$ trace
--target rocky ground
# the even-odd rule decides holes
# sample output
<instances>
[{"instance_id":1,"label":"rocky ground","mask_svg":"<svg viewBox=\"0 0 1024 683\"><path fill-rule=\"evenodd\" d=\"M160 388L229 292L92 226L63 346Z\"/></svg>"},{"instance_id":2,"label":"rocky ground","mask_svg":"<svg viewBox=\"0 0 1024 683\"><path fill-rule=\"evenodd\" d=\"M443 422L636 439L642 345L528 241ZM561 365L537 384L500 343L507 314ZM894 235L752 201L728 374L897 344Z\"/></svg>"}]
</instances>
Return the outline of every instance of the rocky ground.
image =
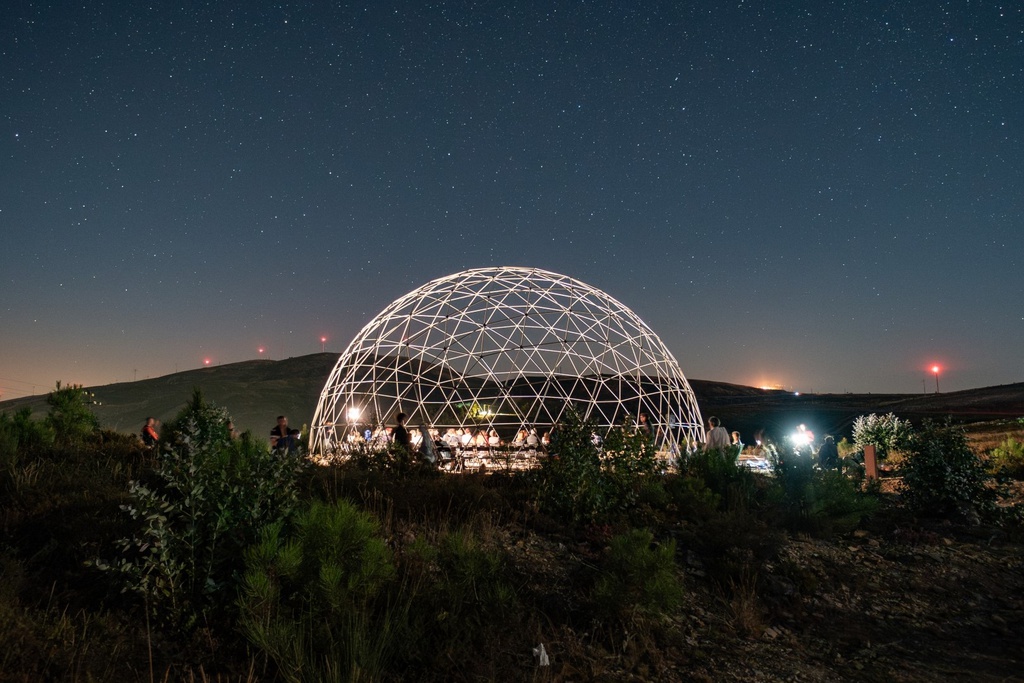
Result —
<instances>
[{"instance_id":1,"label":"rocky ground","mask_svg":"<svg viewBox=\"0 0 1024 683\"><path fill-rule=\"evenodd\" d=\"M782 681L1024 681L1024 547L993 527L958 527L951 524L895 526L882 517L869 528L829 541L800 537L786 539L777 557L766 563L757 574L721 587L696 561L688 562L683 579L688 594L682 610L655 623L641 618L631 627L615 630L619 642L611 642L600 623L584 630L560 624L539 632L552 661L549 670L537 670L537 680ZM573 601L575 576L601 552L591 543L567 543L529 533L504 540L514 557L550 593L552 606Z\"/></svg>"}]
</instances>

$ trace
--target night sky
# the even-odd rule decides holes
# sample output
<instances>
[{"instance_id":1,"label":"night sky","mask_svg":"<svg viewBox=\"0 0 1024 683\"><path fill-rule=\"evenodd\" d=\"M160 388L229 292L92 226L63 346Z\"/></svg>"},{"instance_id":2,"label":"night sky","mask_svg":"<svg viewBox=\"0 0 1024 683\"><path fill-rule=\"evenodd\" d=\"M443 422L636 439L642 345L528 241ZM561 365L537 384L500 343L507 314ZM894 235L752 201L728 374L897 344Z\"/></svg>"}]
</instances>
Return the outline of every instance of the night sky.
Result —
<instances>
[{"instance_id":1,"label":"night sky","mask_svg":"<svg viewBox=\"0 0 1024 683\"><path fill-rule=\"evenodd\" d=\"M700 2L374 3L152 2L8 2L0 7L0 386L3 399L48 391L56 380L97 385L259 357L278 359L326 350L340 352L357 331L392 300L437 276L489 265L535 266L578 278L629 305L665 341L688 377L820 392L919 392L936 389L930 366L939 363L942 391L1024 381L1024 15L1020 2Z\"/></svg>"}]
</instances>

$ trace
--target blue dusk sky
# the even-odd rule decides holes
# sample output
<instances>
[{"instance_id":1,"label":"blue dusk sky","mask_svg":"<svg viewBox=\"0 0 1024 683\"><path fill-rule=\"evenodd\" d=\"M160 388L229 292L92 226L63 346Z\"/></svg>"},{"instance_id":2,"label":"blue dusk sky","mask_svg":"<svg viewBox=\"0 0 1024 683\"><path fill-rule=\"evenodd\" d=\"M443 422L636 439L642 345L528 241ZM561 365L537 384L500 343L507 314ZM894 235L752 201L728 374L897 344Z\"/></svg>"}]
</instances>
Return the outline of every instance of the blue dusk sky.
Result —
<instances>
[{"instance_id":1,"label":"blue dusk sky","mask_svg":"<svg viewBox=\"0 0 1024 683\"><path fill-rule=\"evenodd\" d=\"M97 385L259 357L282 358L326 350L340 352L356 332L391 301L431 279L464 269L495 265L533 266L572 276L607 292L634 310L667 344L687 377L819 392L918 392L935 389L930 367L938 362L943 392L1024 380L1024 4L980 1L896 2L428 2L58 2L10 0L0 6L0 393L4 399L50 390L56 380Z\"/></svg>"}]
</instances>

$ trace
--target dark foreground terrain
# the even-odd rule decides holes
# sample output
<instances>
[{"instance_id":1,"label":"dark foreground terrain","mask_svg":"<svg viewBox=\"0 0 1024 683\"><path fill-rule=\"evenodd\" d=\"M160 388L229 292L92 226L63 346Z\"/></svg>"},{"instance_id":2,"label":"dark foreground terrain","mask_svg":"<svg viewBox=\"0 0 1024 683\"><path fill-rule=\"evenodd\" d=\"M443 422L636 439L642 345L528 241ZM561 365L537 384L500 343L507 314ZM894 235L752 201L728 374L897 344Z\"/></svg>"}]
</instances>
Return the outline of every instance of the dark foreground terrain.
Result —
<instances>
[{"instance_id":1,"label":"dark foreground terrain","mask_svg":"<svg viewBox=\"0 0 1024 683\"><path fill-rule=\"evenodd\" d=\"M327 468L283 460L258 440L228 440L225 413L195 397L177 419L168 421L163 455L147 449L131 434L95 429L85 397L66 391L45 416L0 414L0 681L490 681L1024 681L1024 528L1021 523L1024 425L1018 418L971 424L969 446L988 468L998 448L1010 469L972 489L975 498L952 506L914 507L898 476L867 487L851 468L844 474L795 465L762 476L737 467L732 459L694 458L683 473L673 475L593 457L588 428L567 426L561 455L534 472L445 475L390 452ZM312 539L297 565L284 550L253 552L274 521L296 539ZM970 454L956 427L946 427L926 442ZM329 533L308 532L317 508L345 512ZM132 481L143 483L157 498L130 491ZM542 643L550 660L544 667L534 652Z\"/></svg>"},{"instance_id":2,"label":"dark foreground terrain","mask_svg":"<svg viewBox=\"0 0 1024 683\"><path fill-rule=\"evenodd\" d=\"M428 629L408 637L429 641L428 651L396 655L373 674L339 675L338 680L651 681L1024 681L1024 551L1020 530L971 521L918 518L906 512L897 493L880 491L878 511L849 528L792 529L767 497L752 508L696 502L673 474L664 484L676 494L638 507L631 517L604 523L565 523L544 513L513 477L472 475L386 480L364 473L317 467L303 480L303 498L352 500L379 521L379 531L404 576L420 576L425 583L406 618ZM209 615L203 623L175 626L148 621L143 599L119 592L116 578L89 565L92 559L117 555L117 540L133 531L122 510L128 478L143 476L155 463L132 448L108 448L55 458L26 459L5 472L0 510L0 681L322 680L320 673L290 678L267 654L244 639L228 613ZM637 526L652 529L656 548L673 547L670 580L681 589L681 599L670 606L650 604L643 584L664 577L642 562L622 573L613 562L615 538ZM452 537L472 539L461 567L444 564L444 547ZM622 599L599 594L600 578L618 570ZM531 650L543 642L551 664L540 668ZM424 569L416 570L426 547L441 553Z\"/></svg>"}]
</instances>

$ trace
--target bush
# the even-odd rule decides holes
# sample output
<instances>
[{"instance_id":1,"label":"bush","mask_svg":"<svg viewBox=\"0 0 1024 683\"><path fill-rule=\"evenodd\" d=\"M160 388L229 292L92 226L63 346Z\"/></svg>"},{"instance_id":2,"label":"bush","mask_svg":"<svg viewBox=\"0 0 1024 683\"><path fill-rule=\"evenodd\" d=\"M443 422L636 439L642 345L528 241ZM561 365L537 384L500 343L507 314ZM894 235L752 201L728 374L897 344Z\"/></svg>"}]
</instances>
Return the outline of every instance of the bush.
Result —
<instances>
[{"instance_id":1,"label":"bush","mask_svg":"<svg viewBox=\"0 0 1024 683\"><path fill-rule=\"evenodd\" d=\"M874 413L859 416L854 420L853 429L854 442L858 448L862 449L867 445L875 445L879 458L886 458L906 449L913 434L913 428L909 421L903 420L892 413L880 416Z\"/></svg>"},{"instance_id":2,"label":"bush","mask_svg":"<svg viewBox=\"0 0 1024 683\"><path fill-rule=\"evenodd\" d=\"M1017 441L1011 437L1007 437L1005 441L991 451L989 459L989 470L996 475L1019 480L1024 478L1024 443Z\"/></svg>"},{"instance_id":3,"label":"bush","mask_svg":"<svg viewBox=\"0 0 1024 683\"><path fill-rule=\"evenodd\" d=\"M0 491L5 491L11 495L16 495L27 478L31 479L39 471L40 463L30 461L31 456L41 452L52 444L53 438L52 432L44 424L31 419L31 408L25 407L12 416L0 412Z\"/></svg>"},{"instance_id":4,"label":"bush","mask_svg":"<svg viewBox=\"0 0 1024 683\"><path fill-rule=\"evenodd\" d=\"M981 459L970 449L964 429L947 420L943 425L928 421L910 442L903 471L902 493L909 506L916 512L941 516L960 514L971 520L979 516L990 517L995 513L995 490L986 486L987 476Z\"/></svg>"},{"instance_id":5,"label":"bush","mask_svg":"<svg viewBox=\"0 0 1024 683\"><path fill-rule=\"evenodd\" d=\"M837 470L821 469L815 466L814 458L806 454L795 454L776 459L774 466L776 486L776 498L781 505L786 523L791 529L825 537L838 533L843 533L854 530L865 517L872 515L878 508L878 500L860 491L859 479L850 477Z\"/></svg>"},{"instance_id":6,"label":"bush","mask_svg":"<svg viewBox=\"0 0 1024 683\"><path fill-rule=\"evenodd\" d=\"M396 574L392 558L375 519L343 500L333 504L316 502L295 517L294 534L286 535L281 521L264 528L258 543L245 552L246 566L240 603L240 626L247 639L276 664L283 679L288 682L335 680L379 680L389 649L395 644L393 628L405 621L390 618L396 613L386 609L376 612L373 604Z\"/></svg>"},{"instance_id":7,"label":"bush","mask_svg":"<svg viewBox=\"0 0 1024 683\"><path fill-rule=\"evenodd\" d=\"M254 542L261 527L287 518L298 504L298 477L303 464L299 457L272 453L264 442L253 439L248 432L235 442L228 437L226 411L206 403L197 391L173 426L171 443L166 445L152 483L131 482L129 491L132 502L122 508L143 525L136 536L120 541L124 555L111 564L98 560L98 567L120 571L128 589L144 595L155 618L186 629L217 610L234 604L243 549Z\"/></svg>"},{"instance_id":8,"label":"bush","mask_svg":"<svg viewBox=\"0 0 1024 683\"><path fill-rule=\"evenodd\" d=\"M652 489L660 486L654 450L648 438L629 423L613 428L605 436L601 445L596 444L594 437L598 429L593 421L581 419L575 411L569 411L558 428L551 447L551 456L545 460L538 477L539 496L543 507L553 514L574 524L599 522L611 517L627 515L647 500L663 498L663 493Z\"/></svg>"},{"instance_id":9,"label":"bush","mask_svg":"<svg viewBox=\"0 0 1024 683\"><path fill-rule=\"evenodd\" d=\"M554 514L573 523L593 522L605 515L612 508L608 481L603 475L600 453L591 436L596 429L596 423L581 420L576 411L569 411L556 431L551 448L551 455L544 461L540 476L540 494L542 505Z\"/></svg>"},{"instance_id":10,"label":"bush","mask_svg":"<svg viewBox=\"0 0 1024 683\"><path fill-rule=\"evenodd\" d=\"M650 614L662 614L669 613L680 605L683 597L683 591L675 563L676 544L674 540L654 546L652 533L646 530L635 529L611 538L609 550L603 562L595 583L594 598L596 607L602 615L622 618L635 611Z\"/></svg>"},{"instance_id":11,"label":"bush","mask_svg":"<svg viewBox=\"0 0 1024 683\"><path fill-rule=\"evenodd\" d=\"M519 603L517 593L510 577L511 572L505 552L499 548L487 547L469 528L449 533L440 540L435 561L439 570L438 583L428 589L430 594L428 601L432 606L428 613L436 616L435 627L440 637L438 645L456 661L465 657L478 655L494 636L507 628L509 618Z\"/></svg>"},{"instance_id":12,"label":"bush","mask_svg":"<svg viewBox=\"0 0 1024 683\"><path fill-rule=\"evenodd\" d=\"M754 473L749 469L738 464L734 448L699 450L687 458L686 471L688 476L701 479L709 489L719 495L725 504L744 506L751 501L755 488Z\"/></svg>"},{"instance_id":13,"label":"bush","mask_svg":"<svg viewBox=\"0 0 1024 683\"><path fill-rule=\"evenodd\" d=\"M71 448L80 446L85 439L99 428L98 420L89 407L91 398L80 385L70 385L62 387L58 380L55 390L46 397L49 409L45 424L53 431L55 444L59 447Z\"/></svg>"}]
</instances>

